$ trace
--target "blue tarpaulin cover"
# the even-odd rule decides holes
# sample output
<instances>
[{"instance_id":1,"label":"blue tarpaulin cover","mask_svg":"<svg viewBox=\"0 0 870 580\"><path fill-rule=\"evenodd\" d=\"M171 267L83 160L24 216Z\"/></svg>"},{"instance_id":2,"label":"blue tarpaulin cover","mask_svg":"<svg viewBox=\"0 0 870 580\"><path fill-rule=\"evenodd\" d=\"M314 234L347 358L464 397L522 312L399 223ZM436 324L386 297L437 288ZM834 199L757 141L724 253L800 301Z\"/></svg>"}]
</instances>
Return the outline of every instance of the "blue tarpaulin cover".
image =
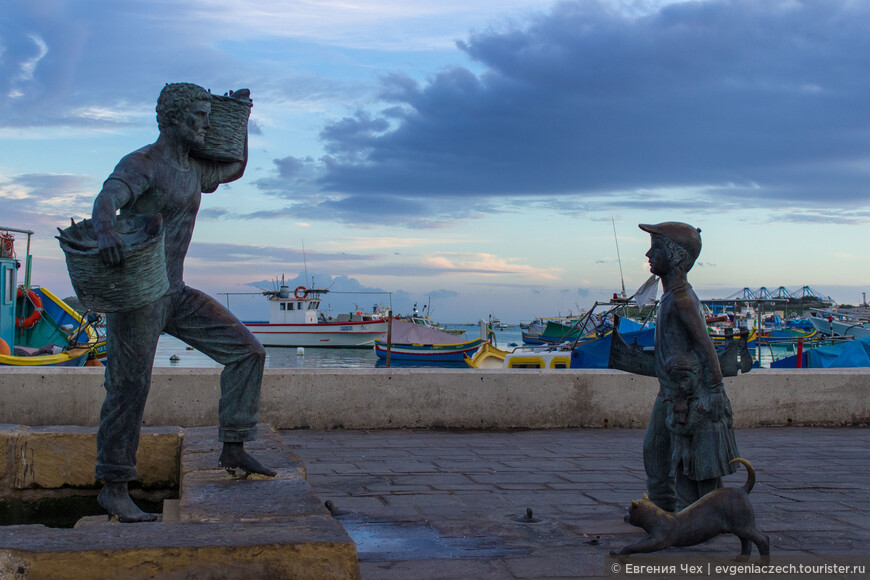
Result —
<instances>
[{"instance_id":1,"label":"blue tarpaulin cover","mask_svg":"<svg viewBox=\"0 0 870 580\"><path fill-rule=\"evenodd\" d=\"M870 336L838 345L815 348L807 351L807 360L809 368L833 368L856 367L870 367Z\"/></svg>"},{"instance_id":2,"label":"blue tarpaulin cover","mask_svg":"<svg viewBox=\"0 0 870 580\"><path fill-rule=\"evenodd\" d=\"M870 336L836 345L819 347L805 350L803 354L803 368L833 368L870 367ZM796 354L773 362L770 368L796 368Z\"/></svg>"},{"instance_id":3,"label":"blue tarpaulin cover","mask_svg":"<svg viewBox=\"0 0 870 580\"><path fill-rule=\"evenodd\" d=\"M608 368L612 332L599 339L577 346L572 353L570 368L600 368L604 369ZM632 332L622 332L623 324L620 320L620 334L627 344L631 344L637 337L637 342L642 346L654 346L655 329L648 329Z\"/></svg>"}]
</instances>

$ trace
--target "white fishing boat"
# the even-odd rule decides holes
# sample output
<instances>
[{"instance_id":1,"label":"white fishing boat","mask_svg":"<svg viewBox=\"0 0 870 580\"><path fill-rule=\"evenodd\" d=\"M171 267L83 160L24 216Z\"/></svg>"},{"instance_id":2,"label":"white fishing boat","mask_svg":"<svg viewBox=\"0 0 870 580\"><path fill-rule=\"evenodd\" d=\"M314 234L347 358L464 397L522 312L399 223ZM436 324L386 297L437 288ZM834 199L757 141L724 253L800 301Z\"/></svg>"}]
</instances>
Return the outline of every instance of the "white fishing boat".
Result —
<instances>
[{"instance_id":1,"label":"white fishing boat","mask_svg":"<svg viewBox=\"0 0 870 580\"><path fill-rule=\"evenodd\" d=\"M849 313L846 313L831 310L827 311L820 311L808 317L813 326L821 333L831 336L851 337L859 339L863 338L870 337L870 317L866 318Z\"/></svg>"},{"instance_id":2,"label":"white fishing boat","mask_svg":"<svg viewBox=\"0 0 870 580\"><path fill-rule=\"evenodd\" d=\"M375 339L382 337L387 331L388 320L378 313L365 313L361 311L340 314L333 319L329 319L319 311L321 296L327 290L317 289L309 289L301 285L291 292L288 286L282 284L277 291L265 291L269 304L269 322L244 322L245 326L257 337L264 346L295 347L327 347L356 348L373 347Z\"/></svg>"}]
</instances>

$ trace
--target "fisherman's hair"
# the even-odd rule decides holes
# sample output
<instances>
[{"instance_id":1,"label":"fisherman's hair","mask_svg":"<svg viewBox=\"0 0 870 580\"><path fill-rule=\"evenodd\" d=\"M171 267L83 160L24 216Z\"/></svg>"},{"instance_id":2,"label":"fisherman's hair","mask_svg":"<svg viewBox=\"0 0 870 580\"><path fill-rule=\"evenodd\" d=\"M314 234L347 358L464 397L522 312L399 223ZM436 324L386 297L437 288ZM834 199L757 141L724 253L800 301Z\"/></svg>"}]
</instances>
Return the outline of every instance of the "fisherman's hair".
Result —
<instances>
[{"instance_id":1,"label":"fisherman's hair","mask_svg":"<svg viewBox=\"0 0 870 580\"><path fill-rule=\"evenodd\" d=\"M669 238L661 234L651 234L661 241L666 250L668 258L668 262L675 267L687 272L691 269L694 264L695 260L686 249Z\"/></svg>"},{"instance_id":2,"label":"fisherman's hair","mask_svg":"<svg viewBox=\"0 0 870 580\"><path fill-rule=\"evenodd\" d=\"M158 126L161 131L170 127L177 123L181 115L190 104L196 101L211 101L211 95L200 86L190 83L167 83L162 90L158 98L156 109Z\"/></svg>"}]
</instances>

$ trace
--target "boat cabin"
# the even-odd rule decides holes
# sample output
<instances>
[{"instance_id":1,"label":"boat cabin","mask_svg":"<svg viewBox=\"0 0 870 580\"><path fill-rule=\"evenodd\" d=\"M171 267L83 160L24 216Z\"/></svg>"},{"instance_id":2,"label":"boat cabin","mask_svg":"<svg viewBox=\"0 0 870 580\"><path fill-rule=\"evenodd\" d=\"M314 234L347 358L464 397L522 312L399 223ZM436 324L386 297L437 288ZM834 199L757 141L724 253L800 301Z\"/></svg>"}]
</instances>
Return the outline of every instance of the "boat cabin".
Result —
<instances>
[{"instance_id":1,"label":"boat cabin","mask_svg":"<svg viewBox=\"0 0 870 580\"><path fill-rule=\"evenodd\" d=\"M291 292L287 286L282 285L278 292L269 297L269 324L315 324L319 322L318 315L321 300L319 293L307 291L304 287L297 288L295 292Z\"/></svg>"},{"instance_id":2,"label":"boat cabin","mask_svg":"<svg viewBox=\"0 0 870 580\"><path fill-rule=\"evenodd\" d=\"M17 262L11 257L0 257L0 290L2 290L2 296L0 296L0 337L11 349L15 343L15 332L16 284Z\"/></svg>"}]
</instances>

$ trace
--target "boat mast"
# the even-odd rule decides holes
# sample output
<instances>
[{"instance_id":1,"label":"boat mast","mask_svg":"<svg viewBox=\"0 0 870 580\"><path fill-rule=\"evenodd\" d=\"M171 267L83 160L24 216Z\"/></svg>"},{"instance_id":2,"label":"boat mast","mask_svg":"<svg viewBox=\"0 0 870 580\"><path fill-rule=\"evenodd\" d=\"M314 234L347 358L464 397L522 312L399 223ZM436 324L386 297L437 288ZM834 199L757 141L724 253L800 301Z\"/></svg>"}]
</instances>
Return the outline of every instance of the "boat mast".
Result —
<instances>
[{"instance_id":1,"label":"boat mast","mask_svg":"<svg viewBox=\"0 0 870 580\"><path fill-rule=\"evenodd\" d=\"M619 254L618 239L616 234L615 223L613 216L612 221L614 235L616 246L619 267L620 273L621 287L622 289L621 294L622 298L626 298L626 292L624 282L620 253Z\"/></svg>"},{"instance_id":2,"label":"boat mast","mask_svg":"<svg viewBox=\"0 0 870 580\"><path fill-rule=\"evenodd\" d=\"M305 277L306 285L309 284L309 280L307 266L307 261L305 249L304 244L304 238L301 238L302 247L303 255L303 260L305 273ZM313 281L311 281L311 285L313 288Z\"/></svg>"}]
</instances>

